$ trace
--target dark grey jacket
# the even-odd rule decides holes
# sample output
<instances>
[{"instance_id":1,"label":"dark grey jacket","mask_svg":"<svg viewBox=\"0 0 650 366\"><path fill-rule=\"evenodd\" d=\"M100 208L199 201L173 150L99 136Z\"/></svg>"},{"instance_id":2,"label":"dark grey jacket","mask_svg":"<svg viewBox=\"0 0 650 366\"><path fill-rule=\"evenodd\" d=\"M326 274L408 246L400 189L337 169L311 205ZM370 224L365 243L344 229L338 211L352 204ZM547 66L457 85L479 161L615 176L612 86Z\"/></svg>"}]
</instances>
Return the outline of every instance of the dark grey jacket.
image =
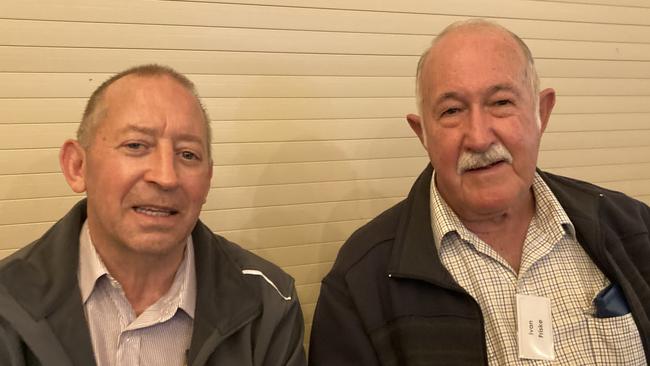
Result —
<instances>
[{"instance_id":1,"label":"dark grey jacket","mask_svg":"<svg viewBox=\"0 0 650 366\"><path fill-rule=\"evenodd\" d=\"M197 284L197 296L193 334L187 357L187 365L209 365L302 366L306 364L303 342L303 318L295 290L293 279L276 266L250 253L221 237L214 234L199 221L192 233L194 243ZM84 200L79 203L63 218L39 239L0 262L0 366L40 365L95 365L88 327L85 320L77 277L79 249L79 232L85 219L86 205ZM260 276L241 274L244 269L260 270L278 287L277 291ZM283 299L280 294L291 296L290 300Z\"/></svg>"},{"instance_id":2,"label":"dark grey jacket","mask_svg":"<svg viewBox=\"0 0 650 366\"><path fill-rule=\"evenodd\" d=\"M418 178L407 198L355 232L340 251L333 268L323 281L312 327L309 360L311 366L364 366L487 365L483 318L479 305L454 280L441 263L433 241L429 205L429 195L432 171L430 165ZM586 183L541 172L541 176L553 192L574 224L578 240L595 263L610 280L621 285L639 331L646 356L650 361L650 235L650 207L621 194Z\"/></svg>"}]
</instances>

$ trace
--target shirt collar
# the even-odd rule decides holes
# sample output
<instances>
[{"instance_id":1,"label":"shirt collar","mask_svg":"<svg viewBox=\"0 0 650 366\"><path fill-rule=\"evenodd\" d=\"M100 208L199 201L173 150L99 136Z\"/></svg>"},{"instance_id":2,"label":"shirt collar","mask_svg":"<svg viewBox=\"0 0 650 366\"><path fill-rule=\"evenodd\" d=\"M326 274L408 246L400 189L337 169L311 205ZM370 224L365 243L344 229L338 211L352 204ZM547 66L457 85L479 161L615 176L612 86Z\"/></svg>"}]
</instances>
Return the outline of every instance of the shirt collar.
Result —
<instances>
[{"instance_id":1,"label":"shirt collar","mask_svg":"<svg viewBox=\"0 0 650 366\"><path fill-rule=\"evenodd\" d=\"M90 236L87 221L85 221L79 235L79 262L78 279L83 303L85 304L88 300L96 286L98 279L106 275L113 280L96 250ZM192 318L194 318L196 299L196 277L194 251L192 238L190 235L186 242L186 248L184 257L174 278L174 282L170 289L177 287L180 281L180 299L178 307L184 311Z\"/></svg>"},{"instance_id":2,"label":"shirt collar","mask_svg":"<svg viewBox=\"0 0 650 366\"><path fill-rule=\"evenodd\" d=\"M559 235L568 234L575 239L575 230L573 224L555 196L537 172L535 172L532 188L536 202L536 211L535 215L544 228L553 233L558 233ZM437 189L435 182L435 170L433 170L430 186L430 198L431 224L436 248L439 252L442 241L447 234L454 233L465 238L474 235L462 223L456 214L442 197Z\"/></svg>"}]
</instances>

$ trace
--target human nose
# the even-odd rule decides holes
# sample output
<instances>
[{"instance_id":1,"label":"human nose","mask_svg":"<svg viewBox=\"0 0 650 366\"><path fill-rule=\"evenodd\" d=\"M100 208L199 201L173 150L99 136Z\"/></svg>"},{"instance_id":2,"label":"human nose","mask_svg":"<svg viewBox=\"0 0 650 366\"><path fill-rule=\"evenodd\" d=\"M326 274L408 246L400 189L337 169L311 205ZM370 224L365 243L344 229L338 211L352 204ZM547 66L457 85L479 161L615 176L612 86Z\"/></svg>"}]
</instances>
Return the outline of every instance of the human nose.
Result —
<instances>
[{"instance_id":1,"label":"human nose","mask_svg":"<svg viewBox=\"0 0 650 366\"><path fill-rule=\"evenodd\" d=\"M159 146L154 154L151 155L151 162L145 178L148 182L155 183L163 189L168 190L173 189L178 186L178 175L175 164L175 156L172 149Z\"/></svg>"},{"instance_id":2,"label":"human nose","mask_svg":"<svg viewBox=\"0 0 650 366\"><path fill-rule=\"evenodd\" d=\"M477 108L472 111L466 124L465 132L464 145L465 149L472 151L479 151L477 152L485 151L494 143L495 138L488 113Z\"/></svg>"}]
</instances>

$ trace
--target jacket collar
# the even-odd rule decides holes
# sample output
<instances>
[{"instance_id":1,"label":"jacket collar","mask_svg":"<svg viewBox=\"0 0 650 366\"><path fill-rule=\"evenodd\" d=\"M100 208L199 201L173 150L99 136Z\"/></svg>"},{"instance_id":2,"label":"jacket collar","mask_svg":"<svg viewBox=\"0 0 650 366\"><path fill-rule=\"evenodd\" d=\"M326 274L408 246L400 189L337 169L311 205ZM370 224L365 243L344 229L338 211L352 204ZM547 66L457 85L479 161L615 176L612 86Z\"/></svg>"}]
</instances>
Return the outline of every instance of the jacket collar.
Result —
<instances>
[{"instance_id":1,"label":"jacket collar","mask_svg":"<svg viewBox=\"0 0 650 366\"><path fill-rule=\"evenodd\" d=\"M430 187L433 169L430 163L416 180L406 199L400 218L396 235L395 242L388 268L390 275L424 280L447 288L460 290L459 286L442 264L435 246L433 234L431 227L430 200ZM577 239L604 272L609 274L601 264L608 262L605 256L598 222L599 201L597 192L588 190L582 185L577 185L574 181L546 173L539 170L537 171L556 197L570 218L576 230Z\"/></svg>"},{"instance_id":2,"label":"jacket collar","mask_svg":"<svg viewBox=\"0 0 650 366\"><path fill-rule=\"evenodd\" d=\"M214 235L208 227L199 221L192 234L194 243L197 286L196 314L192 339L188 357L188 364L203 364L218 345L226 338L248 323L262 312L262 302L258 294L245 283L242 276L242 269L237 262L226 249L225 239Z\"/></svg>"},{"instance_id":3,"label":"jacket collar","mask_svg":"<svg viewBox=\"0 0 650 366\"><path fill-rule=\"evenodd\" d=\"M538 170L538 173L549 187L571 220L576 231L576 236L577 240L601 271L609 278L614 278L609 265L610 261L607 257L602 234L602 227L599 213L600 209L602 195L598 189L594 186L581 183L579 184L574 180Z\"/></svg>"},{"instance_id":4,"label":"jacket collar","mask_svg":"<svg viewBox=\"0 0 650 366\"><path fill-rule=\"evenodd\" d=\"M430 187L433 169L430 163L416 180L407 197L399 221L394 245L388 267L389 275L399 277L406 277L423 280L443 287L461 290L458 285L442 264L435 246L431 223L429 204Z\"/></svg>"}]
</instances>

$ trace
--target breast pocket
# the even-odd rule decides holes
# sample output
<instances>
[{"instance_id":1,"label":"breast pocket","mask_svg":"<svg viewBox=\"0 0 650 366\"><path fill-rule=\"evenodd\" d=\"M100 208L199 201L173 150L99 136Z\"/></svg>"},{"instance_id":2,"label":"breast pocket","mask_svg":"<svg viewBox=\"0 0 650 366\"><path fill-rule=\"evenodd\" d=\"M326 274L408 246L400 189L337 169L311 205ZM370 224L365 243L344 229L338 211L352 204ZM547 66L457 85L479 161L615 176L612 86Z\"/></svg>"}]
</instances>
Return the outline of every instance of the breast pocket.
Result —
<instances>
[{"instance_id":1,"label":"breast pocket","mask_svg":"<svg viewBox=\"0 0 650 366\"><path fill-rule=\"evenodd\" d=\"M638 330L631 313L622 316L605 318L588 317L587 322L595 363L599 365L626 365L630 366L639 365L646 365L645 355Z\"/></svg>"}]
</instances>

